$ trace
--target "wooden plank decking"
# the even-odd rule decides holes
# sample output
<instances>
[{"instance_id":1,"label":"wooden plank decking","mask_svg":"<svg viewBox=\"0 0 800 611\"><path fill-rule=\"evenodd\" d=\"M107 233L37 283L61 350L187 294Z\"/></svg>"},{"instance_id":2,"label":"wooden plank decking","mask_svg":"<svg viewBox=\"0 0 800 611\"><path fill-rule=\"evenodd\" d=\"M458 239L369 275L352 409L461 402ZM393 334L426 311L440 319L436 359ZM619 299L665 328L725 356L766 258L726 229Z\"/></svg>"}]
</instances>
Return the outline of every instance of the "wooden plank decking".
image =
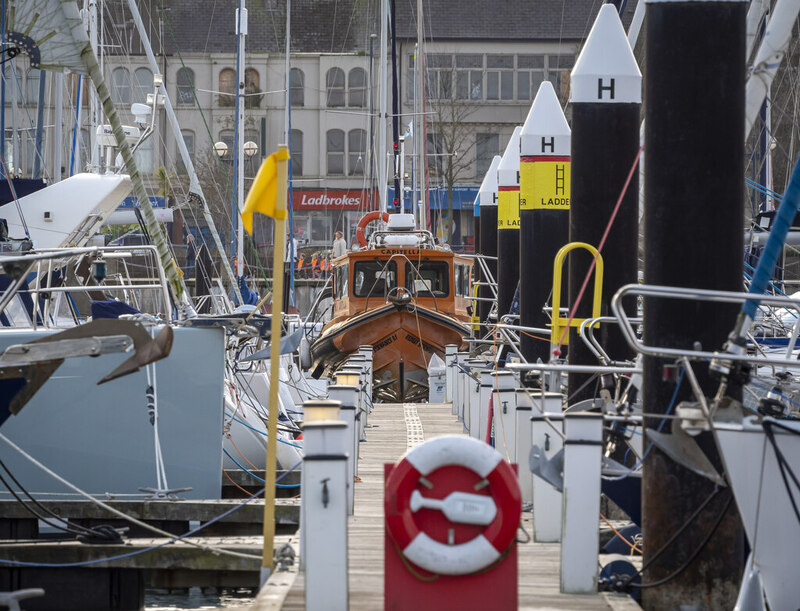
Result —
<instances>
[{"instance_id":1,"label":"wooden plank decking","mask_svg":"<svg viewBox=\"0 0 800 611\"><path fill-rule=\"evenodd\" d=\"M355 514L349 521L349 568L350 610L374 610L383 608L383 465L397 460L407 449L407 430L403 406L396 404L378 404L370 415L366 441L361 446L362 458L359 462L359 475L361 479L355 486ZM639 609L628 597L613 597L602 595L579 596L559 594L559 546L555 544L519 544L519 609ZM461 425L452 414L449 405L415 405L421 423L424 440L446 434L465 434ZM304 610L304 576L300 572L280 608L290 611ZM261 607L257 602L253 609L278 608L273 600L271 605ZM526 514L526 529L532 533L530 514Z\"/></svg>"}]
</instances>

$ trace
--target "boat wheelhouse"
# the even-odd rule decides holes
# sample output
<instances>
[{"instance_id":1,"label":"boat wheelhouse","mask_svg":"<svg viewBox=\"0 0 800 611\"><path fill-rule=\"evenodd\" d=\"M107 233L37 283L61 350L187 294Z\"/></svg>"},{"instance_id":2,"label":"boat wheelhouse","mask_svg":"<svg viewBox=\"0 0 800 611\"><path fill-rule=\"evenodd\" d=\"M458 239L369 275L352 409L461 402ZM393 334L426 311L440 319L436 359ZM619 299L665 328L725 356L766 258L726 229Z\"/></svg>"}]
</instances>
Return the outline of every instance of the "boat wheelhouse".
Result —
<instances>
[{"instance_id":1,"label":"boat wheelhouse","mask_svg":"<svg viewBox=\"0 0 800 611\"><path fill-rule=\"evenodd\" d=\"M472 259L436 244L430 232L415 229L411 215L383 215L389 223L388 230L375 232L364 249L347 253L333 261L333 317L310 348L315 375L330 374L363 344L373 346L374 372L373 394L376 400L393 401L419 401L428 397L427 370L433 354L443 359L446 345L453 344L462 347L469 332L469 302Z\"/></svg>"}]
</instances>

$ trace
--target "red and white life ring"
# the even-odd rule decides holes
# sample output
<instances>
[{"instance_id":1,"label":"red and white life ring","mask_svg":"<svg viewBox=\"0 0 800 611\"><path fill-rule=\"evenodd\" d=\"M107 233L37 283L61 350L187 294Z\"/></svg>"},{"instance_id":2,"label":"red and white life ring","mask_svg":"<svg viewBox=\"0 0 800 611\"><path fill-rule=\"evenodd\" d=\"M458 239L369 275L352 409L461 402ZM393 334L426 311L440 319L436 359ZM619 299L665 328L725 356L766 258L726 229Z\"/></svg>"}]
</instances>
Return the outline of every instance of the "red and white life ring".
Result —
<instances>
[{"instance_id":1,"label":"red and white life ring","mask_svg":"<svg viewBox=\"0 0 800 611\"><path fill-rule=\"evenodd\" d=\"M371 222L379 219L388 224L390 217L387 212L371 211L363 216L358 223L356 231L356 238L359 244L363 247L367 246L368 242L365 235L365 227Z\"/></svg>"},{"instance_id":2,"label":"red and white life ring","mask_svg":"<svg viewBox=\"0 0 800 611\"><path fill-rule=\"evenodd\" d=\"M385 495L385 515L387 531L405 558L414 564L433 573L447 575L463 575L480 571L500 559L514 542L521 515L521 494L516 475L511 467L498 452L488 445L470 437L446 436L430 440L410 450L399 462L387 479ZM411 496L419 498L419 480L439 468L450 465L462 466L488 481L488 487L491 497L479 497L493 499L496 513L483 532L469 541L453 545L447 545L435 540L417 526L414 516L416 508Z\"/></svg>"}]
</instances>

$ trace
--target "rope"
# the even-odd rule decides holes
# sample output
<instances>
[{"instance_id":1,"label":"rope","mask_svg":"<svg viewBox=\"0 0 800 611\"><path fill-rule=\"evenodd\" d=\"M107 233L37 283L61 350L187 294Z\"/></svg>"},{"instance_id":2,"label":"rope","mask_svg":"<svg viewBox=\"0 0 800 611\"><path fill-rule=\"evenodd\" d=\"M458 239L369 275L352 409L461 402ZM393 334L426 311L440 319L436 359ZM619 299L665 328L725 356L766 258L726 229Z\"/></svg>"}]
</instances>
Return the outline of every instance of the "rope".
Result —
<instances>
[{"instance_id":1,"label":"rope","mask_svg":"<svg viewBox=\"0 0 800 611\"><path fill-rule=\"evenodd\" d=\"M265 483L265 480L256 475L246 468L239 463L228 451L223 448L223 451L227 457L231 459L241 470L245 472L260 483ZM278 485L276 479L276 488L298 488L302 484L294 484Z\"/></svg>"},{"instance_id":2,"label":"rope","mask_svg":"<svg viewBox=\"0 0 800 611\"><path fill-rule=\"evenodd\" d=\"M568 320L558 344L556 351L559 355L572 323L594 270L596 265L597 259L600 255L612 227L637 166L643 150L644 146L640 146L625 182L617 202L597 248L597 254L593 259L579 292L575 302L572 307Z\"/></svg>"},{"instance_id":3,"label":"rope","mask_svg":"<svg viewBox=\"0 0 800 611\"><path fill-rule=\"evenodd\" d=\"M81 496L100 507L115 515L147 530L172 539L173 534L158 528L132 517L121 511L95 498L62 477L47 467L10 440L4 434L0 433L0 439L17 451L25 458L46 473L62 484L76 492ZM261 557L221 549L198 543L187 541L189 544L204 550L243 558L259 558Z\"/></svg>"},{"instance_id":4,"label":"rope","mask_svg":"<svg viewBox=\"0 0 800 611\"><path fill-rule=\"evenodd\" d=\"M6 564L16 566L45 567L76 567L85 566L117 560L135 556L150 552L182 540L189 544L217 554L224 554L251 559L261 560L261 556L249 554L244 554L219 548L212 548L195 543L186 539L237 511L251 501L259 497L264 493L264 489L262 489L241 502L241 503L213 519L182 535L176 536L171 535L169 540L148 548L114 556L78 562L57 564L53 563L37 563L0 559L0 564ZM280 481L302 463L298 463L276 480ZM133 521L129 516L125 516L126 519Z\"/></svg>"}]
</instances>

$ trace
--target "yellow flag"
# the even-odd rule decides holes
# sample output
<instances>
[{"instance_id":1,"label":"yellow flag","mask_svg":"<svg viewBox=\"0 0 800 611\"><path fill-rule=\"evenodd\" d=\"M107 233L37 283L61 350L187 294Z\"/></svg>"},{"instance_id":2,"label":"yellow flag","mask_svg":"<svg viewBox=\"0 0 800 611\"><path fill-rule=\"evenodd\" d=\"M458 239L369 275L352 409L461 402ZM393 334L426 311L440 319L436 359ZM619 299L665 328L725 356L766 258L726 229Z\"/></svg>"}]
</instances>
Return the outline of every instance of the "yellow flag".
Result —
<instances>
[{"instance_id":1,"label":"yellow flag","mask_svg":"<svg viewBox=\"0 0 800 611\"><path fill-rule=\"evenodd\" d=\"M257 212L278 219L285 219L287 213L285 209L276 210L277 190L277 174L278 162L288 160L290 156L287 149L280 149L265 159L257 174L250 190L247 196L242 214L243 226L252 235L253 213Z\"/></svg>"}]
</instances>

